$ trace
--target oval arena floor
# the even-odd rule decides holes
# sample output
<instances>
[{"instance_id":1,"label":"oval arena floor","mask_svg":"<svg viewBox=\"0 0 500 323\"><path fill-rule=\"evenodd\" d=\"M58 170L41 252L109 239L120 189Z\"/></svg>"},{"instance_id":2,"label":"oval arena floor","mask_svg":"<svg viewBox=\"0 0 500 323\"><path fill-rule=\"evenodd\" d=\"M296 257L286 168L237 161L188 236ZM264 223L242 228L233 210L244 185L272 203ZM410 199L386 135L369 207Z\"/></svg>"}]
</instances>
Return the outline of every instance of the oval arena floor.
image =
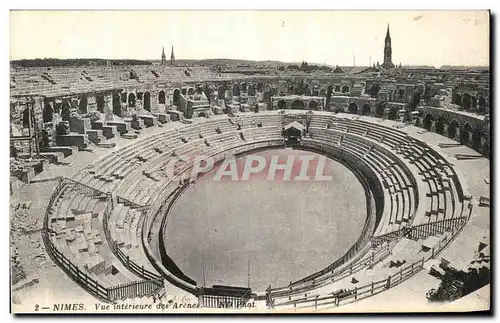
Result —
<instances>
[{"instance_id":1,"label":"oval arena floor","mask_svg":"<svg viewBox=\"0 0 500 323\"><path fill-rule=\"evenodd\" d=\"M323 174L333 176L331 181L316 181L313 175L319 155L308 152L288 149L261 151L252 155L264 156L268 166L271 156L279 156L280 163L284 163L287 156L292 155L297 161L299 154L315 154L308 170L308 175L312 175L308 181L294 181L294 175L298 174L296 162L290 181L282 181L283 171L277 171L275 180L266 180L268 167L247 181L215 180L213 176L217 169L203 177L194 184L178 199L169 216L165 233L165 241L167 252L184 273L202 285L205 276L206 287L215 284L246 286L248 279L248 265L250 265L250 285L253 290L264 291L268 284L281 286L302 278L326 267L339 258L357 241L366 217L366 201L363 189L355 175L343 165L331 159L327 159ZM237 159L239 179L242 172L244 156Z\"/></svg>"}]
</instances>

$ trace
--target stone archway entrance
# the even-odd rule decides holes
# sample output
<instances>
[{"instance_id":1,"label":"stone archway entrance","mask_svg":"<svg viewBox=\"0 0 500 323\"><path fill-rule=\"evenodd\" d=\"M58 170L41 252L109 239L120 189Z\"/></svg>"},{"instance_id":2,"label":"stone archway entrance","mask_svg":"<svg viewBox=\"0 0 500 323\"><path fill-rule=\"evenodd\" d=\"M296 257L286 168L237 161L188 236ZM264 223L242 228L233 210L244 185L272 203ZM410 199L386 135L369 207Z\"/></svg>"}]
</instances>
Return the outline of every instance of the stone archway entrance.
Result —
<instances>
[{"instance_id":1,"label":"stone archway entrance","mask_svg":"<svg viewBox=\"0 0 500 323\"><path fill-rule=\"evenodd\" d=\"M45 103L43 111L43 121L44 123L48 122L52 122L53 120L53 112L54 112L52 108L49 103Z\"/></svg>"},{"instance_id":2,"label":"stone archway entrance","mask_svg":"<svg viewBox=\"0 0 500 323\"><path fill-rule=\"evenodd\" d=\"M435 120L433 115L431 114L427 114L424 119L423 126L426 130L431 131L432 122Z\"/></svg>"},{"instance_id":3,"label":"stone archway entrance","mask_svg":"<svg viewBox=\"0 0 500 323\"><path fill-rule=\"evenodd\" d=\"M151 112L151 96L150 92L145 92L143 96L143 105L144 109L150 112Z\"/></svg>"},{"instance_id":4,"label":"stone archway entrance","mask_svg":"<svg viewBox=\"0 0 500 323\"><path fill-rule=\"evenodd\" d=\"M291 105L291 109L304 109L305 107L304 102L300 100L297 100L293 101Z\"/></svg>"}]
</instances>

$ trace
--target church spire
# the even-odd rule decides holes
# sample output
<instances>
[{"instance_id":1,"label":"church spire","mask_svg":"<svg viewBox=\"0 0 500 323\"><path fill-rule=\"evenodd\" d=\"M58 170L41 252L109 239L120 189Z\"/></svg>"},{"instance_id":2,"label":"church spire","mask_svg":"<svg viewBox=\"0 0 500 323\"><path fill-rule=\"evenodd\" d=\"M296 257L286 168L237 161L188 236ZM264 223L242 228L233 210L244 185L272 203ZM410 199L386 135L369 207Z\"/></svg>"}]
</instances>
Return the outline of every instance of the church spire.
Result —
<instances>
[{"instance_id":1,"label":"church spire","mask_svg":"<svg viewBox=\"0 0 500 323\"><path fill-rule=\"evenodd\" d=\"M392 47L391 40L389 23L388 22L386 35L385 39L384 52L384 60L382 66L383 67L387 69L395 67L393 63L392 62Z\"/></svg>"},{"instance_id":2,"label":"church spire","mask_svg":"<svg viewBox=\"0 0 500 323\"><path fill-rule=\"evenodd\" d=\"M175 60L174 49L173 44L171 48L171 52L170 65L174 66L173 65L175 64Z\"/></svg>"},{"instance_id":3,"label":"church spire","mask_svg":"<svg viewBox=\"0 0 500 323\"><path fill-rule=\"evenodd\" d=\"M161 65L165 65L166 63L166 57L164 49L164 47L162 47L161 63Z\"/></svg>"}]
</instances>

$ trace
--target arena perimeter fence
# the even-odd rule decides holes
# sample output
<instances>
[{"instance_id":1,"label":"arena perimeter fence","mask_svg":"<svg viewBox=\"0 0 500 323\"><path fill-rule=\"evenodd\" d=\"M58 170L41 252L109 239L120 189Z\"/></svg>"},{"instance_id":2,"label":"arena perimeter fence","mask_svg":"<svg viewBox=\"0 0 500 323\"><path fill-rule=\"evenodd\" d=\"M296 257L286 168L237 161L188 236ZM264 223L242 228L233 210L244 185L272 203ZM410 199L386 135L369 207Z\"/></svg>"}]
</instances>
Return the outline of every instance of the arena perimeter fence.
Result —
<instances>
[{"instance_id":1,"label":"arena perimeter fence","mask_svg":"<svg viewBox=\"0 0 500 323\"><path fill-rule=\"evenodd\" d=\"M268 294L266 301L269 308L281 306L293 306L295 308L309 308L313 307L316 309L320 306L325 306L329 305L336 306L345 305L362 299L367 298L396 286L420 272L425 266L425 262L435 258L458 236L466 225L470 218L472 213L472 204L469 204L469 213L465 216L456 218L444 223L430 223L425 225L437 225L441 228L446 224L446 230L451 233L445 236L441 239L432 247L432 251L427 257L425 256L407 266L402 268L397 272L385 278L359 287L355 287L351 289L343 289L330 293L326 296L322 296L318 295L310 298L305 297L292 300L288 300L276 305L276 299L270 294ZM424 227L420 226L413 232L417 233ZM371 265L364 265L365 268Z\"/></svg>"},{"instance_id":2,"label":"arena perimeter fence","mask_svg":"<svg viewBox=\"0 0 500 323\"><path fill-rule=\"evenodd\" d=\"M61 194L68 188L77 188L81 193L89 196L94 199L101 199L106 196L107 205L103 221L108 218L112 208L109 207L110 201L105 193L81 183L75 181L68 178L61 178L50 199L45 214L43 226L41 233L45 248L48 254L55 263L76 283L86 291L98 299L105 302L112 303L129 298L143 297L152 295L163 287L163 280L157 276L148 280L136 281L109 287L105 287L96 280L92 278L84 271L76 265L66 256L54 246L50 238L50 232L49 223L50 211ZM105 229L105 233L108 235L109 231ZM109 246L112 250L112 245Z\"/></svg>"}]
</instances>

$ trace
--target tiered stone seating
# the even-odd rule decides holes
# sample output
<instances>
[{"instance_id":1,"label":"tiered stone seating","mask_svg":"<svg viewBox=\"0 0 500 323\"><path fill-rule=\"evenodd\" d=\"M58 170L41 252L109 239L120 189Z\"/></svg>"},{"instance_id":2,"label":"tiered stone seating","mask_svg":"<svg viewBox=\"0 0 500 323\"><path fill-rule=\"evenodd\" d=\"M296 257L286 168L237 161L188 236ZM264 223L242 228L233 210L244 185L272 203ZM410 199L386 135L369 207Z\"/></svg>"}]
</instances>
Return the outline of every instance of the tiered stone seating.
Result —
<instances>
[{"instance_id":1,"label":"tiered stone seating","mask_svg":"<svg viewBox=\"0 0 500 323\"><path fill-rule=\"evenodd\" d=\"M114 263L114 257L105 240L105 235L100 224L107 203L101 198L91 198L83 192L74 184L67 184L49 211L48 219L50 240L56 248L72 261L81 270L104 286L112 286L129 281L126 275L121 274L119 269Z\"/></svg>"}]
</instances>

